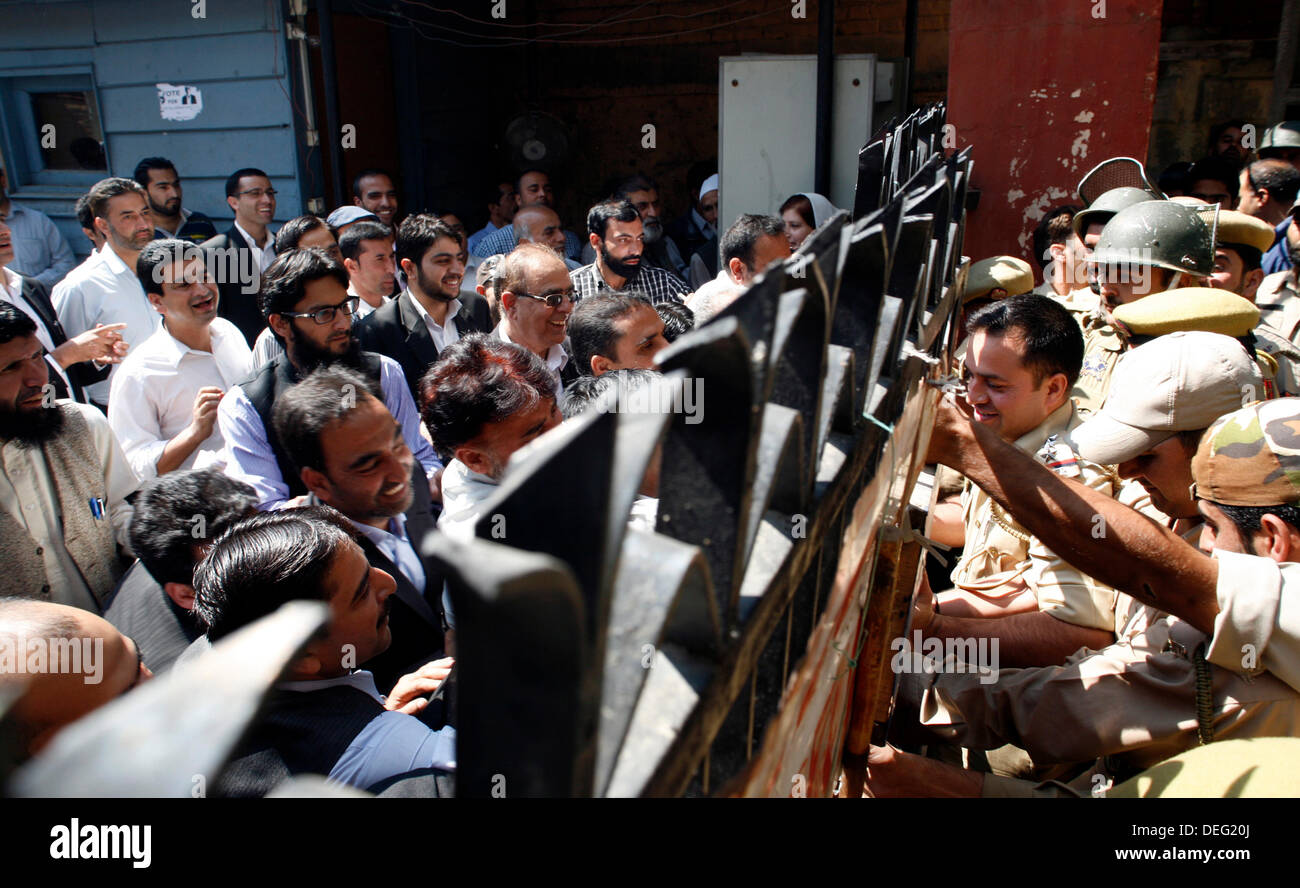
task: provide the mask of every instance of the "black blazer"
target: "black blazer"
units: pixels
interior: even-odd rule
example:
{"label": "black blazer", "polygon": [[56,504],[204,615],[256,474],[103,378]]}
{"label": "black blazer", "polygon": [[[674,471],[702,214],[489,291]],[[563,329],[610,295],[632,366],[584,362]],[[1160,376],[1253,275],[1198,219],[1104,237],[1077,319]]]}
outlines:
{"label": "black blazer", "polygon": [[[232,322],[245,336],[250,348],[254,345],[258,335],[266,325],[260,306],[261,271],[252,253],[250,245],[233,225],[225,234],[220,234],[204,242],[202,248],[211,253],[220,253],[221,257],[212,267],[218,278],[219,297],[218,315]],[[257,289],[250,293],[243,292],[243,285],[239,279],[243,269],[251,269],[257,283]],[[233,247],[233,254],[223,253]]]}
{"label": "black blazer", "polygon": [[[388,301],[357,324],[356,332],[363,350],[385,355],[394,359],[400,364],[415,403],[420,406],[419,385],[421,378],[438,357],[438,351],[409,291],[403,291],[397,298]],[[462,336],[474,332],[488,332],[491,326],[487,305],[483,299],[463,302],[461,309],[455,317],[457,331]]]}
{"label": "black blazer", "polygon": [[[567,338],[566,343],[563,347],[569,358],[560,372],[562,386],[568,386],[584,375],[590,375],[589,368],[579,368],[567,344]],[[503,341],[500,335],[500,323],[488,334],[492,338]]]}
{"label": "black blazer", "polygon": [[[371,566],[383,570],[395,579],[398,591],[393,595],[389,621],[392,643],[384,653],[360,665],[374,674],[379,692],[387,694],[401,676],[440,656],[444,646],[442,603],[444,578],[425,562],[426,580],[425,592],[422,596],[400,570],[368,537],[358,533],[358,540]],[[436,517],[422,466],[417,460],[412,470],[413,503],[406,513],[406,532],[415,551],[419,553],[426,536],[434,530]]]}
{"label": "black blazer", "polygon": [[[40,318],[47,330],[56,349],[67,342],[68,338],[53,306],[49,288],[36,278],[21,275],[21,296]],[[54,385],[57,398],[72,398],[85,403],[83,387],[106,379],[112,367],[106,366],[97,370],[91,362],[76,363],[65,370],[74,390],[69,392],[60,375],[55,369],[56,363],[52,357],[46,356],[50,366],[49,381]]]}

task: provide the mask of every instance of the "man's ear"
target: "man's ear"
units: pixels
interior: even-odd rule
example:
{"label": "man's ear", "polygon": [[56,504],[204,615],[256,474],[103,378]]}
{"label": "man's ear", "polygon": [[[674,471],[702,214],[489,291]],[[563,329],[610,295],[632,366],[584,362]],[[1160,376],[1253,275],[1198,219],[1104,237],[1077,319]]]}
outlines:
{"label": "man's ear", "polygon": [[300,473],[300,479],[310,492],[326,503],[332,502],[332,486],[324,473],[312,468],[301,468]]}
{"label": "man's ear", "polygon": [[359,265],[355,260],[345,257],[342,261],[344,267],[350,276],[355,275],[359,270]]}
{"label": "man's ear", "polygon": [[277,335],[286,342],[290,337],[289,327],[291,320],[278,313],[272,313],[268,318],[268,324]]}
{"label": "man's ear", "polygon": [[590,233],[588,235],[589,242],[592,248],[599,254],[602,246],[602,238],[596,234]]}
{"label": "man's ear", "polygon": [[492,464],[487,455],[477,448],[462,445],[454,450],[454,457],[472,471],[484,475],[491,475]]}
{"label": "man's ear", "polygon": [[149,292],[145,294],[152,308],[157,311],[160,315],[164,314],[162,296],[159,294]]}
{"label": "man's ear", "polygon": [[192,610],[195,598],[195,591],[192,585],[169,582],[163,585],[163,589],[167,596],[179,607],[187,611]]}
{"label": "man's ear", "polygon": [[617,368],[614,361],[602,355],[597,354],[590,357],[590,366],[593,376],[598,377]]}
{"label": "man's ear", "polygon": [[102,217],[95,216],[93,221],[96,231],[98,231],[101,236],[107,238],[109,234],[109,228],[108,221]]}
{"label": "man's ear", "polygon": [[1261,531],[1256,538],[1255,549],[1256,553],[1280,563],[1289,563],[1300,555],[1300,531],[1298,531],[1278,516],[1267,512],[1260,518]]}
{"label": "man's ear", "polygon": [[512,315],[519,299],[514,293],[509,290],[505,290],[500,293],[499,300],[503,315]]}
{"label": "man's ear", "polygon": [[233,196],[229,196],[225,199],[227,203],[233,214],[237,210],[238,204],[238,199]]}
{"label": "man's ear", "polygon": [[747,271],[745,264],[739,257],[734,257],[728,261],[727,269],[730,276],[735,283],[743,285],[744,275]]}
{"label": "man's ear", "polygon": [[416,265],[410,258],[404,258],[399,261],[399,267],[409,280],[416,276]]}
{"label": "man's ear", "polygon": [[1059,401],[1058,406],[1068,400],[1070,389],[1067,377],[1064,373],[1054,373],[1046,381],[1047,390],[1046,397],[1049,402]]}
{"label": "man's ear", "polygon": [[1256,268],[1244,274],[1242,280],[1242,296],[1252,302],[1254,302],[1257,294],[1257,291],[1265,276],[1264,271],[1260,268]]}
{"label": "man's ear", "polygon": [[287,670],[288,674],[302,680],[310,680],[321,674],[323,667],[323,661],[315,652],[315,644],[308,646],[301,656],[291,662]]}
{"label": "man's ear", "polygon": [[1066,247],[1065,243],[1051,243],[1048,248],[1048,256],[1045,258],[1050,262],[1058,262],[1063,261],[1065,255]]}

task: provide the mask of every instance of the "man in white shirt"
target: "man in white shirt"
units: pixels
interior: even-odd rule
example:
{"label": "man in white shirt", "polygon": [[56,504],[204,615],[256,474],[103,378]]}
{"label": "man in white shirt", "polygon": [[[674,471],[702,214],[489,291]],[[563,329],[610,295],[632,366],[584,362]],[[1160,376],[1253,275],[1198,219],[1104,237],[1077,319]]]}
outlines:
{"label": "man in white shirt", "polygon": [[565,347],[567,319],[575,304],[575,287],[563,262],[550,248],[536,244],[523,244],[509,254],[502,263],[500,302],[502,319],[490,335],[504,342],[519,344],[541,358],[552,378],[555,395],[560,396],[565,385],[577,379],[581,372]]}
{"label": "man in white shirt", "polygon": [[130,353],[112,382],[108,419],[137,476],[143,480],[181,468],[191,468],[201,456],[207,462],[223,449],[224,440],[216,427],[217,405],[227,389],[248,377],[252,370],[251,350],[236,326],[217,315],[220,293],[206,272],[203,252],[197,245],[176,239],[153,241],[144,248],[137,265],[139,279],[153,308],[164,320],[164,325]]}
{"label": "man in white shirt", "polygon": [[458,297],[465,269],[463,244],[445,222],[428,214],[419,214],[405,219],[398,232],[396,254],[408,281],[408,288],[359,324],[357,332],[364,349],[393,357],[400,364],[415,402],[420,403],[419,382],[444,348],[470,332],[486,332],[491,328],[485,300],[478,300],[471,306],[464,305]]}
{"label": "man in white shirt", "polygon": [[349,275],[348,295],[361,297],[355,321],[363,319],[383,305],[395,289],[395,272],[392,229],[383,223],[371,221],[361,221],[350,227],[340,236],[338,245],[343,264]]}
{"label": "man in white shirt", "polygon": [[695,314],[697,327],[712,319],[749,287],[755,277],[773,262],[789,257],[791,253],[788,242],[784,236],[784,224],[779,217],[744,213],[727,231],[721,240],[722,268],[715,279],[702,285],[685,301]]}
{"label": "man in white shirt", "polygon": [[99,613],[123,568],[117,546],[129,550],[128,532],[132,509],[126,499],[139,484],[102,413],[87,405],[47,398],[49,371],[33,319],[8,302],[0,303],[0,561],[5,567],[4,594],[38,598]]}
{"label": "man in white shirt", "polygon": [[[135,273],[135,266],[140,251],[154,236],[153,221],[144,190],[133,179],[109,178],[96,183],[89,192],[89,202],[96,228],[106,239],[105,247],[98,252],[98,261],[87,264],[80,279],[55,296],[55,309],[67,335],[74,338],[98,325],[125,324],[120,333],[128,347],[142,343],[160,326],[160,318],[152,309]],[[105,409],[110,395],[110,382],[106,380],[89,386],[86,391],[90,400]]]}
{"label": "man in white shirt", "polygon": [[262,276],[276,257],[274,240],[269,228],[276,209],[276,192],[265,172],[254,168],[243,168],[232,173],[225,183],[226,200],[235,217],[231,229],[201,244],[211,254],[221,298],[220,315],[235,324],[244,334],[250,347],[267,323],[260,310],[259,297]]}

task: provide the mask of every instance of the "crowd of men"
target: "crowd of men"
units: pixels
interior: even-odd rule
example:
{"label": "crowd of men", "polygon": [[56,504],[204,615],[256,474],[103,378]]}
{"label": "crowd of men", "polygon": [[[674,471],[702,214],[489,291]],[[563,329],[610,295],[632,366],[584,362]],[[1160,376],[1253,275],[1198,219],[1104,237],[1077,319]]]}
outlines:
{"label": "crowd of men", "polygon": [[[614,182],[588,212],[582,237],[564,226],[548,172],[534,168],[484,188],[485,227],[471,233],[454,211],[404,213],[392,175],[372,168],[355,177],[352,204],[274,225],[277,189],[261,169],[239,168],[225,182],[230,228],[186,207],[175,164],[152,156],[128,178],[105,178],[77,202],[78,221],[95,250],[76,268],[31,211],[11,204],[0,227],[0,541],[8,570],[0,603],[0,682],[16,638],[90,638],[105,647],[104,681],[90,684],[56,674],[25,675],[26,691],[5,716],[20,759],[35,755],[65,726],[150,677],[202,657],[209,646],[298,598],[326,602],[329,626],[294,659],[218,790],[229,795],[263,795],[287,775],[310,772],[372,790],[419,771],[455,772],[455,729],[438,697],[454,671],[457,626],[444,580],[418,554],[428,533],[470,538],[517,451],[563,422],[657,383],[657,356],[673,340],[722,313],[769,265],[788,257],[838,210],[821,194],[794,194],[770,215],[743,215],[719,232],[717,174],[693,176],[686,215],[666,224],[656,182],[638,173]],[[1223,127],[1204,160],[1097,194],[1080,182],[1084,204],[1052,208],[1033,235],[1040,276],[1018,256],[981,258],[962,279],[956,394],[941,408],[930,455],[941,468],[927,535],[961,553],[943,589],[918,594],[913,625],[930,639],[996,639],[995,680],[963,669],[914,670],[900,697],[901,744],[872,749],[866,789],[877,795],[1080,793],[1123,779],[1209,739],[1300,736],[1300,660],[1291,553],[1300,543],[1300,170],[1300,123],[1271,128],[1255,158]],[[641,480],[628,525],[655,529],[659,454]]]}

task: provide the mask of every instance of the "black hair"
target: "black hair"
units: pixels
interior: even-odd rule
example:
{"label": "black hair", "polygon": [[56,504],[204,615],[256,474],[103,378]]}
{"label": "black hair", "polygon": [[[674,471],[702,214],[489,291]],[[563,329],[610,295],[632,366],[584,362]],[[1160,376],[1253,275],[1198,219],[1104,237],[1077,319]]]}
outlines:
{"label": "black hair", "polygon": [[399,264],[404,259],[408,259],[419,268],[424,257],[439,238],[449,238],[463,246],[462,239],[454,229],[435,215],[422,213],[407,217],[398,228],[395,244],[395,256]]}
{"label": "black hair", "polygon": [[613,199],[594,205],[589,211],[587,218],[588,233],[598,235],[603,241],[609,220],[624,222],[636,221],[640,219],[640,215],[631,202],[625,199]]}
{"label": "black hair", "polygon": [[81,228],[86,229],[94,230],[94,214],[91,209],[89,192],[78,198],[75,205],[75,213]]}
{"label": "black hair", "polygon": [[609,292],[582,299],[570,314],[567,324],[572,356],[582,374],[587,375],[591,373],[590,359],[598,354],[610,359],[615,358],[617,343],[620,337],[616,325],[616,321],[643,306],[654,309],[649,298],[639,293],[627,292]]}
{"label": "black hair", "polygon": [[659,191],[656,182],[648,176],[638,173],[622,179],[616,184],[612,192],[614,199],[627,199],[630,194],[639,191]]}
{"label": "black hair", "polygon": [[1207,153],[1213,155],[1217,146],[1218,141],[1226,131],[1233,128],[1242,129],[1247,125],[1247,121],[1240,119],[1232,119],[1214,125],[1210,128],[1207,143]]}
{"label": "black hair", "polygon": [[691,308],[681,303],[665,301],[653,304],[664,323],[664,337],[670,343],[674,342],[680,336],[694,329],[695,325],[695,315]]}
{"label": "black hair", "polygon": [[329,229],[333,235],[333,230],[324,219],[313,214],[306,214],[294,218],[285,223],[275,235],[275,252],[277,256],[298,248],[301,238],[310,232],[320,228]]}
{"label": "black hair", "polygon": [[620,397],[639,390],[662,378],[662,373],[650,369],[624,368],[605,373],[598,377],[584,376],[565,386],[560,405],[562,415],[565,420],[571,419],[585,412],[598,402],[610,397],[610,409],[617,410],[621,405],[613,393]]}
{"label": "black hair", "polygon": [[132,178],[143,187],[147,188],[149,183],[149,172],[153,170],[170,170],[175,173],[176,169],[174,164],[168,159],[161,157],[146,157],[139,161],[134,170]]}
{"label": "black hair", "polygon": [[373,381],[351,369],[336,364],[319,367],[302,380],[286,389],[276,400],[272,412],[272,426],[289,460],[298,468],[325,469],[320,437],[325,427],[350,415],[367,395],[383,403],[383,396]]}
{"label": "black hair", "polygon": [[1194,164],[1188,161],[1181,161],[1170,164],[1158,177],[1157,185],[1160,191],[1167,194],[1175,193],[1184,194],[1190,189],[1191,185],[1188,175]]}
{"label": "black hair", "polygon": [[362,242],[367,241],[383,240],[393,237],[393,231],[389,226],[381,222],[368,220],[362,220],[350,226],[339,238],[338,242],[340,253],[346,259],[356,260],[362,251]]}
{"label": "black hair", "polygon": [[1249,272],[1262,267],[1262,253],[1258,248],[1251,245],[1220,241],[1218,247],[1231,250],[1236,253],[1241,260],[1243,267],[1243,272]]}
{"label": "black hair", "polygon": [[0,344],[7,343],[17,338],[35,335],[37,331],[36,324],[30,316],[10,302],[0,300]]}
{"label": "black hair", "polygon": [[1289,211],[1300,190],[1300,171],[1288,162],[1273,158],[1256,161],[1246,167],[1247,181],[1250,187],[1257,190],[1267,190],[1271,198]]}
{"label": "black hair", "polygon": [[805,194],[795,194],[785,200],[778,209],[778,216],[782,216],[787,210],[794,209],[803,219],[810,229],[816,229],[815,215],[810,201]]}
{"label": "black hair", "polygon": [[142,248],[137,259],[135,272],[146,294],[153,293],[161,296],[163,291],[161,270],[165,267],[196,259],[206,262],[207,255],[198,244],[176,238],[165,238],[151,241]]}
{"label": "black hair", "polygon": [[1262,530],[1262,517],[1267,514],[1275,515],[1293,529],[1300,532],[1300,504],[1294,503],[1265,506],[1246,506],[1230,505],[1214,502],[1237,528],[1243,539],[1247,540],[1256,533]]}
{"label": "black hair", "polygon": [[1218,157],[1207,157],[1195,163],[1188,173],[1188,188],[1193,187],[1197,181],[1204,180],[1217,181],[1224,185],[1229,195],[1229,204],[1234,202],[1239,190],[1239,175],[1238,168]]}
{"label": "black hair", "polygon": [[981,330],[991,335],[1005,335],[1013,329],[1025,345],[1021,365],[1033,373],[1036,386],[1046,378],[1057,373],[1066,375],[1068,387],[1073,387],[1080,373],[1084,352],[1084,344],[1080,327],[1071,314],[1056,300],[1042,295],[1030,293],[999,300],[974,312],[967,320],[967,329],[971,335]]}
{"label": "black hair", "polygon": [[194,572],[195,603],[192,612],[207,629],[208,639],[214,642],[278,610],[283,604],[295,600],[328,601],[324,581],[340,545],[358,539],[355,531],[337,511],[324,506],[313,506],[258,513],[231,526],[216,542]]}
{"label": "black hair", "polygon": [[260,294],[260,302],[263,316],[268,318],[271,314],[289,311],[304,297],[308,283],[332,276],[345,290],[349,283],[347,273],[341,264],[319,248],[303,248],[278,256],[265,273]]}
{"label": "black hair", "polygon": [[759,239],[766,236],[784,237],[784,224],[779,216],[756,214],[743,214],[727,229],[720,242],[723,266],[727,266],[732,258],[739,258],[748,270],[752,272],[762,271],[754,267],[756,246]]}
{"label": "black hair", "polygon": [[517,194],[522,194],[522,179],[526,176],[535,173],[545,175],[549,183],[551,177],[549,172],[539,167],[529,167],[519,172],[516,176],[513,183]]}
{"label": "black hair", "polygon": [[91,187],[86,196],[93,217],[106,218],[108,202],[113,198],[124,194],[135,193],[147,200],[144,189],[134,180],[120,177],[111,177],[99,181]]}
{"label": "black hair", "polygon": [[154,478],[144,484],[137,495],[129,528],[131,546],[150,575],[160,585],[170,582],[191,585],[196,564],[191,547],[211,542],[235,522],[247,516],[258,504],[258,495],[251,486],[231,478],[218,469],[174,471]]}
{"label": "black hair", "polygon": [[1052,261],[1049,248],[1052,244],[1065,244],[1072,234],[1071,224],[1074,216],[1082,208],[1076,205],[1063,205],[1055,208],[1044,215],[1035,228],[1032,236],[1034,257],[1039,268],[1045,270]]}
{"label": "black hair", "polygon": [[232,197],[238,194],[240,181],[245,177],[260,177],[270,179],[264,171],[254,168],[241,168],[230,175],[225,182],[225,193],[227,197]]}
{"label": "black hair", "polygon": [[555,399],[554,385],[550,372],[541,359],[524,347],[475,333],[463,338],[445,348],[421,381],[422,418],[435,446],[446,459],[452,458],[456,448],[478,437],[485,425],[500,422],[519,412],[532,409],[541,401]]}
{"label": "black hair", "polygon": [[396,181],[392,175],[386,170],[378,168],[367,168],[359,172],[352,180],[352,190],[354,197],[359,199],[363,197],[361,189],[361,184],[362,180],[368,177],[380,175],[387,177],[396,188]]}
{"label": "black hair", "polygon": [[[501,185],[508,185],[511,189],[513,193],[516,189],[517,185],[508,181],[504,178],[499,180],[493,185],[491,196],[486,198],[487,205],[494,205],[500,202],[504,195],[501,190]],[[485,188],[484,195],[488,194]]]}

